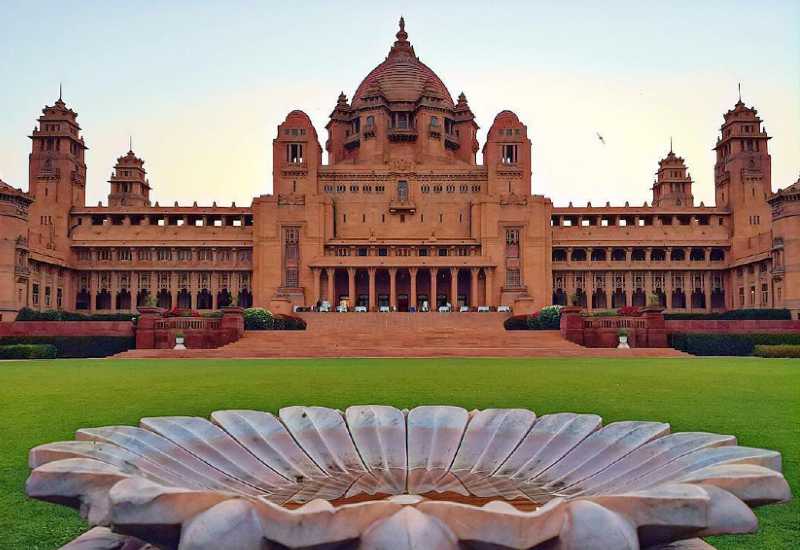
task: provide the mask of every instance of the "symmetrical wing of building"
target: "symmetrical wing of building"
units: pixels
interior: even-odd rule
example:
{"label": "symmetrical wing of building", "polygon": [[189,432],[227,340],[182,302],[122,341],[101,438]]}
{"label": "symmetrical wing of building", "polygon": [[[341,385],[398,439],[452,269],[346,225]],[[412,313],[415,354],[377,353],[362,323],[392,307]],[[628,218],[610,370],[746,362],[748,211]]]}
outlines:
{"label": "symmetrical wing of building", "polygon": [[31,135],[27,193],[0,182],[0,312],[8,319],[21,308],[127,312],[155,298],[159,306],[213,309],[234,303],[279,308],[320,302],[402,310],[447,304],[471,307],[509,305],[524,310],[573,301],[591,310],[643,304],[654,293],[668,310],[701,311],[756,307],[786,307],[800,311],[800,181],[777,193],[772,192],[768,136],[756,111],[739,101],[726,113],[716,142],[714,174],[716,206],[694,205],[692,180],[683,159],[671,151],[658,164],[651,205],[557,207],[546,197],[531,193],[531,144],[526,127],[512,111],[497,114],[482,147],[482,164],[478,164],[477,123],[463,92],[454,100],[441,79],[416,56],[402,23],[387,57],[365,77],[351,99],[340,94],[326,127],[327,164],[315,129],[306,113],[292,110],[278,128],[273,144],[273,194],[256,197],[249,207],[152,205],[143,161],[130,150],[118,159],[111,177],[107,206],[85,206],[85,145],[75,112],[60,99],[45,109]]}

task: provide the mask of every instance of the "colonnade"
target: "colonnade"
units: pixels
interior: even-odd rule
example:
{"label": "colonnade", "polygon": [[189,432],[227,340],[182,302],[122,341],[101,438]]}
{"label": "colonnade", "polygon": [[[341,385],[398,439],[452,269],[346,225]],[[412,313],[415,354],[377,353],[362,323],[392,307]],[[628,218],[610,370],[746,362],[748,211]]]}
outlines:
{"label": "colonnade", "polygon": [[386,305],[393,310],[406,311],[413,307],[419,311],[426,301],[430,309],[449,303],[452,307],[467,306],[473,308],[480,306],[495,306],[493,287],[494,269],[487,267],[312,267],[314,284],[312,297],[314,302],[327,301],[335,306],[345,302],[348,307],[363,306],[372,311]]}

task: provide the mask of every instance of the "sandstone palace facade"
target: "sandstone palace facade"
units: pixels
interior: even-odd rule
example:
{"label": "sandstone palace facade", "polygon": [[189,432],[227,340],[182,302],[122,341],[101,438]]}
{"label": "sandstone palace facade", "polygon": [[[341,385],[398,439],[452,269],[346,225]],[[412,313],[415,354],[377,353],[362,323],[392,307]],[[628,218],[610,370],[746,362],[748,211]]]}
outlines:
{"label": "sandstone palace facade", "polygon": [[645,304],[647,294],[656,294],[668,310],[701,312],[756,307],[800,309],[800,181],[776,193],[772,191],[767,134],[756,111],[739,101],[725,116],[717,139],[714,172],[716,206],[696,205],[685,161],[671,151],[658,163],[651,205],[556,207],[547,197],[531,193],[532,149],[526,126],[509,110],[496,115],[482,149],[482,165],[476,162],[478,124],[463,93],[454,100],[440,78],[416,57],[402,24],[387,57],[359,84],[351,101],[340,95],[327,123],[326,164],[317,132],[306,114],[293,110],[278,128],[273,144],[273,194],[256,197],[250,206],[162,206],[152,201],[143,161],[130,151],[118,159],[111,176],[107,207],[85,205],[86,148],[75,112],[60,99],[45,109],[32,133],[27,193],[0,182],[0,314],[9,321],[21,307],[86,311],[129,311],[154,297],[159,306],[206,310],[236,303],[282,310],[323,300],[353,306],[410,308],[443,303],[473,307],[509,305],[519,312],[573,299],[590,310]]}

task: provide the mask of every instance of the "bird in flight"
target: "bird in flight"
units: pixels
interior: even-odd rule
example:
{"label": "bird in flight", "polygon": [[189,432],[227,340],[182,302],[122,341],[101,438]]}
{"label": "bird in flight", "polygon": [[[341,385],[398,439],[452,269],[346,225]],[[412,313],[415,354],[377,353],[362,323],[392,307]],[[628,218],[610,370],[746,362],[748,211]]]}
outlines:
{"label": "bird in flight", "polygon": [[604,145],[606,144],[605,140],[603,136],[597,132],[596,135],[600,142]]}

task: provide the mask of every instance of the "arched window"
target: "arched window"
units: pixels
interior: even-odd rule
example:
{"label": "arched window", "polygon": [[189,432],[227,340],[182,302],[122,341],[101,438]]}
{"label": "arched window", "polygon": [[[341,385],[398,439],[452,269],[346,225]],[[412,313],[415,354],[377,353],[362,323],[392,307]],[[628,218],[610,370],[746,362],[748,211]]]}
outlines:
{"label": "arched window", "polygon": [[571,256],[571,260],[581,262],[586,261],[587,256],[586,254],[586,250],[578,248],[573,250]]}
{"label": "arched window", "polygon": [[369,129],[370,128],[374,126],[374,116],[371,115],[366,117],[366,125]]}
{"label": "arched window", "polygon": [[399,180],[397,184],[397,192],[398,200],[402,202],[408,201],[408,197],[409,193],[408,188],[408,182],[405,180]]}

